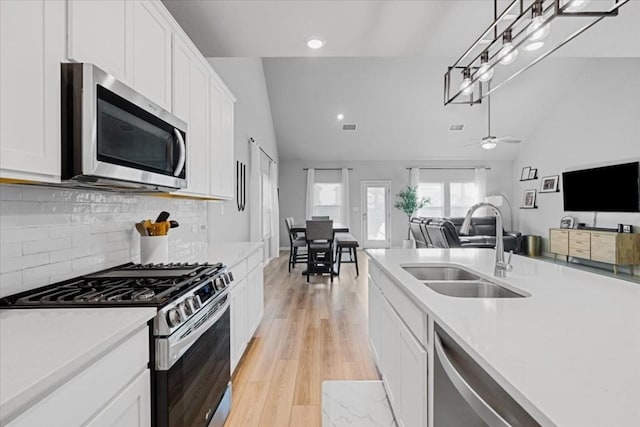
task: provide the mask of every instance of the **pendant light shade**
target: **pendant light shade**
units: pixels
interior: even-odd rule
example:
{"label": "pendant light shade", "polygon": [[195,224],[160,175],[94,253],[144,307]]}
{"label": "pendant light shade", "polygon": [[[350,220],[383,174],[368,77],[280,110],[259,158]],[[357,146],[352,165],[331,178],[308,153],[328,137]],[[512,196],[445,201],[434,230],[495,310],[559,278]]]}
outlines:
{"label": "pendant light shade", "polygon": [[532,7],[532,20],[528,27],[526,32],[528,37],[528,41],[525,47],[525,50],[530,51],[534,51],[540,49],[544,44],[544,39],[546,39],[549,34],[551,28],[549,23],[545,23],[545,18],[543,15],[543,5],[541,0],[537,0]]}
{"label": "pendant light shade", "polygon": [[471,81],[471,78],[470,71],[468,68],[463,71],[463,81],[460,86],[460,89],[464,95],[471,95],[473,92],[473,85]]}
{"label": "pendant light shade", "polygon": [[494,74],[494,69],[490,68],[489,61],[489,55],[488,51],[483,51],[481,58],[481,65],[479,69],[478,68],[479,80],[482,82],[487,82],[491,80]]}
{"label": "pendant light shade", "polygon": [[500,61],[501,64],[506,65],[512,64],[518,57],[518,50],[513,46],[512,41],[512,34],[510,29],[503,32],[503,46],[499,53]]}

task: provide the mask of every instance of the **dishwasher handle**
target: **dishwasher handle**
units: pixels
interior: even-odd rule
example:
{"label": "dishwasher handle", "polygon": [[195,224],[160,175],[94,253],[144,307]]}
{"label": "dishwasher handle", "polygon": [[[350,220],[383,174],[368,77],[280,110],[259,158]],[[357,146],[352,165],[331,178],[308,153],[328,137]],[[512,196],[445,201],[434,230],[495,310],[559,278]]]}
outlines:
{"label": "dishwasher handle", "polygon": [[494,427],[511,427],[511,425],[486,402],[471,386],[457,370],[447,355],[440,338],[436,332],[435,334],[434,345],[437,356],[440,361],[445,373],[452,384],[477,415],[488,425]]}

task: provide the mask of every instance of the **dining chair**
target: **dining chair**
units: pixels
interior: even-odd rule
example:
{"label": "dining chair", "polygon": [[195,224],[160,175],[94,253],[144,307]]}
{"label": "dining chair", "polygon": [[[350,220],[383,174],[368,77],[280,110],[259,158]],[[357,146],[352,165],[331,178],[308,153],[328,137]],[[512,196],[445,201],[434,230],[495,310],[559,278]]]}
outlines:
{"label": "dining chair", "polygon": [[306,274],[308,283],[310,274],[329,274],[333,283],[334,270],[333,269],[333,243],[334,237],[332,220],[308,220],[306,223],[306,232],[305,236],[307,244],[307,270]]}
{"label": "dining chair", "polygon": [[295,268],[295,264],[300,263],[307,263],[307,252],[298,252],[302,248],[306,248],[307,244],[306,240],[304,236],[299,236],[297,232],[292,231],[294,224],[294,219],[291,217],[285,219],[285,224],[289,238],[290,242],[290,248],[288,264],[288,270],[290,273],[292,268],[296,269]]}

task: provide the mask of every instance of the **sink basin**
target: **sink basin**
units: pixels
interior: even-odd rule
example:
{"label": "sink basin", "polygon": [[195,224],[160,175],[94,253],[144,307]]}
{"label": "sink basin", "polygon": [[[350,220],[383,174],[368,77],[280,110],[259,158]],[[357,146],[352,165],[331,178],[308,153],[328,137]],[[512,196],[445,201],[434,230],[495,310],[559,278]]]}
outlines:
{"label": "sink basin", "polygon": [[426,286],[441,294],[453,297],[466,298],[523,298],[525,296],[499,285],[482,280],[474,280],[472,281],[437,281],[425,282]]}
{"label": "sink basin", "polygon": [[422,266],[417,266],[413,267],[408,266],[402,268],[417,279],[423,281],[475,281],[480,280],[480,277],[465,270],[455,267]]}

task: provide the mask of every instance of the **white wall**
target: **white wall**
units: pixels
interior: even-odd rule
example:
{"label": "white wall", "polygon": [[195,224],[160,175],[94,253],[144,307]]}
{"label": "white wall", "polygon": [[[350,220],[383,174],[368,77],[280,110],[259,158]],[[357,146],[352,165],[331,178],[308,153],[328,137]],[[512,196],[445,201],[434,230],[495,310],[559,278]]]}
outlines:
{"label": "white wall", "polygon": [[[558,75],[557,79],[565,81],[563,91],[539,113],[544,117],[536,131],[527,139],[514,163],[513,181],[518,183],[515,188],[514,200],[521,204],[523,190],[531,188],[539,190],[541,180],[519,183],[521,169],[525,166],[538,167],[538,176],[559,175],[567,169],[640,159],[640,85],[637,80],[640,75],[640,58],[623,59],[597,59],[585,60],[582,66],[570,75]],[[559,226],[560,217],[569,214],[591,226],[593,214],[563,212],[562,192],[538,194],[537,210],[518,210],[518,224],[523,233],[545,236],[544,251],[548,246],[548,228]],[[634,224],[636,232],[640,232],[640,214],[604,213],[598,215],[598,226],[615,228],[618,223]]]}
{"label": "white wall", "polygon": [[[251,136],[272,158],[278,161],[278,153],[265,80],[262,60],[258,58],[208,58],[209,61],[237,98],[235,105],[235,159],[247,164],[247,181],[249,173],[249,146],[248,141]],[[209,236],[212,241],[249,241],[249,210],[261,207],[253,207],[248,202],[245,211],[238,212],[235,199],[227,202],[214,202],[209,204]],[[247,193],[253,190],[260,190],[247,188]]]}
{"label": "white wall", "polygon": [[134,223],[146,219],[155,219],[161,210],[170,211],[171,217],[179,222],[181,226],[169,232],[169,244],[170,256],[176,260],[195,261],[206,248],[206,202],[200,201],[94,191],[6,185],[0,185],[0,296],[4,296],[131,261],[139,262],[139,235],[134,228]]}
{"label": "white wall", "polygon": [[[492,168],[488,173],[488,182],[487,189],[488,193],[501,192],[507,195],[513,192],[512,175],[513,166],[511,161],[396,161],[390,162],[368,161],[346,161],[342,163],[330,162],[308,162],[296,160],[282,160],[280,167],[280,222],[284,225],[284,218],[292,216],[298,221],[303,221],[305,216],[306,175],[302,168],[311,167],[316,168],[329,167],[334,168],[349,167],[354,169],[350,171],[351,223],[351,233],[361,241],[361,211],[353,211],[354,207],[361,208],[361,181],[391,181],[391,205],[393,205],[396,194],[409,184],[409,171],[405,168],[420,166],[444,167],[449,166],[454,167],[467,166],[465,167],[486,166]],[[391,212],[391,230],[392,246],[400,246],[407,233],[408,222],[405,214],[392,207]],[[283,225],[280,230],[280,246],[289,248],[289,242]]]}

